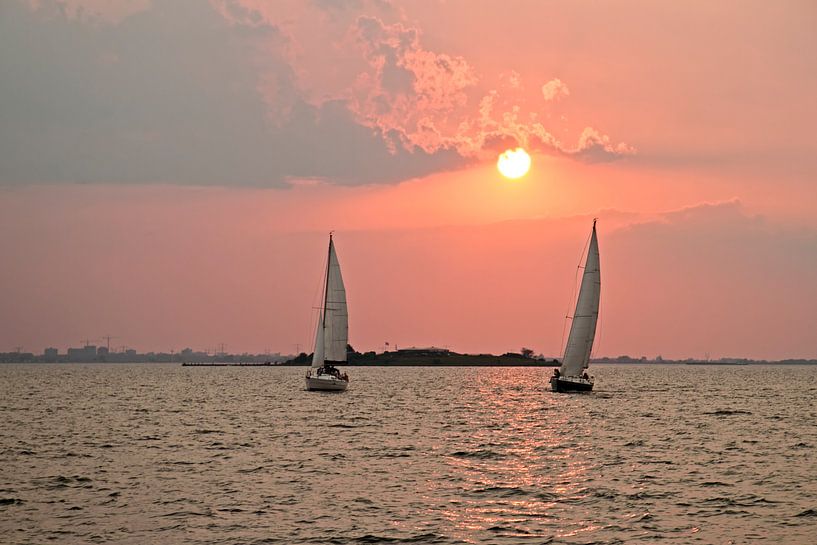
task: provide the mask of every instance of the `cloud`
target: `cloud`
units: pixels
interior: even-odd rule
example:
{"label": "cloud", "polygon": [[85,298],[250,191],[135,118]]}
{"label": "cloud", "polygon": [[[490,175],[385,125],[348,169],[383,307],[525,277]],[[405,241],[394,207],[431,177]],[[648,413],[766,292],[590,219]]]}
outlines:
{"label": "cloud", "polygon": [[510,70],[512,71],[506,73],[500,74],[500,78],[504,86],[510,89],[520,89],[522,86],[522,81],[521,74],[515,70]]}
{"label": "cloud", "polygon": [[540,123],[535,121],[524,122],[519,120],[519,109],[504,113],[499,122],[489,115],[480,125],[478,145],[481,151],[502,151],[511,147],[521,146],[539,153],[569,157],[588,164],[610,162],[635,154],[637,149],[625,143],[613,143],[610,137],[590,127],[584,128],[575,147],[559,140]]}
{"label": "cloud", "polygon": [[567,96],[570,94],[568,87],[560,79],[556,78],[549,81],[542,86],[541,90],[545,101],[554,101]]}
{"label": "cloud", "polygon": [[354,90],[351,109],[362,122],[387,134],[397,135],[398,142],[391,141],[392,146],[400,145],[411,150],[418,148],[428,152],[457,147],[456,127],[451,125],[449,116],[467,105],[467,88],[474,86],[478,81],[472,68],[464,58],[433,52],[420,47],[419,30],[399,23],[388,25],[376,17],[362,16],[357,21],[355,32],[371,71],[360,74]]}
{"label": "cloud", "polygon": [[599,132],[591,127],[586,127],[583,131],[579,138],[578,146],[573,149],[562,150],[567,154],[587,163],[596,163],[612,161],[636,153],[636,149],[625,143],[613,144],[609,136]]}
{"label": "cloud", "polygon": [[238,185],[283,185],[291,178],[324,178],[342,184],[393,182],[463,165],[467,160],[448,150],[422,151],[388,147],[386,142],[398,136],[360,124],[344,101],[329,101],[316,105],[306,102],[295,84],[296,76],[288,60],[290,43],[286,34],[251,10],[228,2],[229,19],[205,3],[190,0],[156,1],[152,8],[129,16],[117,24],[94,24],[12,3],[0,19],[0,66],[7,77],[0,79],[0,108],[5,120],[0,131],[3,159],[0,163],[0,183],[59,182],[155,182]]}
{"label": "cloud", "polygon": [[[390,143],[392,151],[400,145],[410,150],[418,148],[430,153],[440,150],[456,150],[461,156],[482,158],[509,147],[524,146],[537,151],[571,157],[587,163],[607,162],[634,154],[636,149],[624,143],[613,143],[610,137],[589,127],[584,129],[575,147],[561,142],[537,120],[537,112],[524,109],[520,101],[506,97],[523,89],[520,73],[513,71],[501,74],[503,91],[494,89],[478,97],[480,80],[466,59],[426,50],[421,45],[421,30],[398,23],[390,25],[375,17],[363,16],[357,20],[356,35],[372,71],[359,76],[356,97],[352,109],[361,122],[386,134],[398,134],[398,141]],[[570,95],[568,88],[560,79],[552,79],[541,88],[545,99],[551,101]]]}
{"label": "cloud", "polygon": [[281,186],[294,179],[320,179],[339,184],[389,183],[452,169],[491,157],[503,144],[515,144],[588,162],[611,160],[635,151],[625,144],[614,144],[607,136],[587,128],[575,146],[557,140],[519,96],[523,87],[520,75],[512,71],[501,90],[485,89],[479,74],[466,58],[425,48],[421,29],[402,20],[400,13],[386,3],[367,2],[337,10],[333,5],[294,3],[286,10],[253,0],[221,0],[213,3],[190,0],[162,0],[110,17],[85,9],[83,0],[74,0],[68,5],[43,0],[34,9],[20,0],[4,4],[0,25],[0,107],[3,118],[0,127],[0,184],[48,182],[162,183]]}

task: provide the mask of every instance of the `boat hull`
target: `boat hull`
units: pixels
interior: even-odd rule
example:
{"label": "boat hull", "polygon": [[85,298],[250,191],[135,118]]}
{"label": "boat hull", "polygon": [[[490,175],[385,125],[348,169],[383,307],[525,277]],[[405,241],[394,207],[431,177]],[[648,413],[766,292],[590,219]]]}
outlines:
{"label": "boat hull", "polygon": [[330,375],[319,375],[317,376],[309,376],[305,377],[306,385],[306,390],[311,391],[345,391],[348,386],[348,380],[344,380]]}
{"label": "boat hull", "polygon": [[558,377],[553,376],[550,380],[552,391],[561,393],[566,392],[579,392],[592,391],[594,384],[592,380],[581,378],[583,377],[570,377],[566,376]]}

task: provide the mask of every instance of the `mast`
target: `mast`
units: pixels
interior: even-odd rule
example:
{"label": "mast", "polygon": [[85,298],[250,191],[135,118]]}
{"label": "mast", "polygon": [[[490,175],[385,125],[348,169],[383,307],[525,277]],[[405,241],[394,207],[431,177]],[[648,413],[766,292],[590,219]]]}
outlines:
{"label": "mast", "polygon": [[326,306],[328,295],[329,277],[331,257],[333,231],[330,231],[329,235],[330,237],[327,256],[327,261],[325,277],[325,281],[323,301],[323,314],[321,327],[325,330],[326,320]]}

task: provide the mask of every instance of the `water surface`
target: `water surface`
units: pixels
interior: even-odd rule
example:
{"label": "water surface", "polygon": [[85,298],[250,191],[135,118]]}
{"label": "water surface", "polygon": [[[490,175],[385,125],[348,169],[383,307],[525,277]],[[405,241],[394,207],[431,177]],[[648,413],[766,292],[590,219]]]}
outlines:
{"label": "water surface", "polygon": [[31,365],[0,365],[0,533],[3,543],[87,542],[122,543],[565,543],[813,543],[817,532],[817,367],[596,366],[597,391],[590,394],[552,394],[547,388],[548,368],[350,368],[351,388],[341,395],[303,391],[302,368],[186,368],[168,365]]}

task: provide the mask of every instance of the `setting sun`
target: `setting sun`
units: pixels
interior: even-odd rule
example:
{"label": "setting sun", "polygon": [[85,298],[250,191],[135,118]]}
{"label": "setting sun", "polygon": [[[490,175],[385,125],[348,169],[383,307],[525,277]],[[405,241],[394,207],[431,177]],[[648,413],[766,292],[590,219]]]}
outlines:
{"label": "setting sun", "polygon": [[516,179],[526,174],[531,166],[531,159],[528,153],[522,148],[516,148],[515,150],[509,149],[499,155],[497,162],[497,168],[502,175],[510,179]]}

